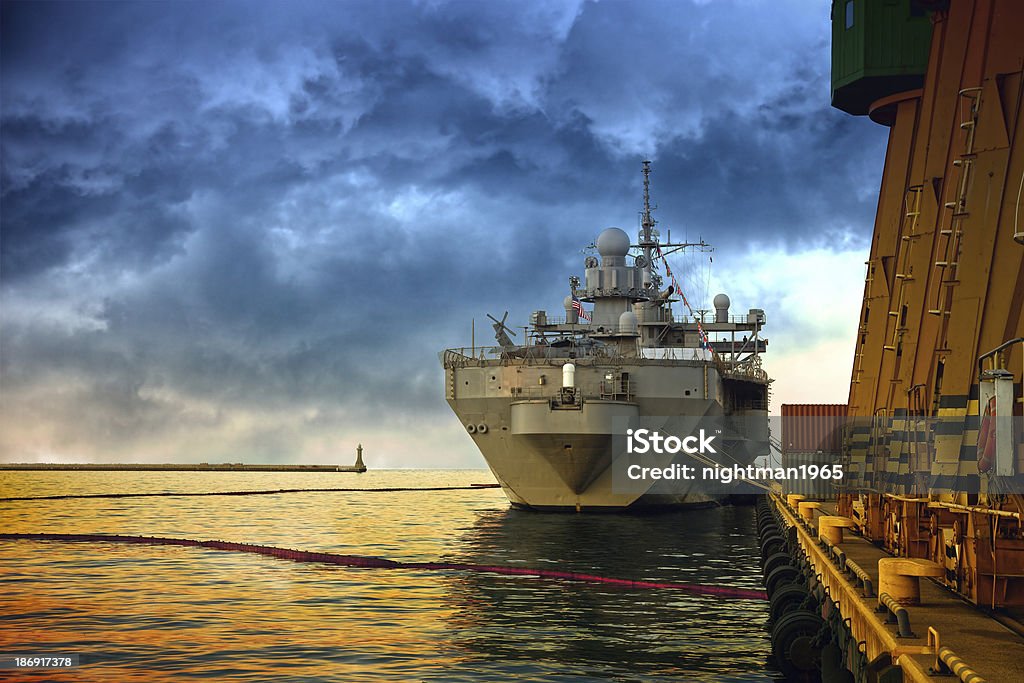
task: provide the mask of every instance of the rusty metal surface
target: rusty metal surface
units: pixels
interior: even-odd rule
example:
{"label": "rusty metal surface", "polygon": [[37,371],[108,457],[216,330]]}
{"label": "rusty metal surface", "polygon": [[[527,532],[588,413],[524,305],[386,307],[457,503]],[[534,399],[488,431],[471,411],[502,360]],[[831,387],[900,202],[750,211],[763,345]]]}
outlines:
{"label": "rusty metal surface", "polygon": [[846,420],[847,404],[782,404],[782,453],[814,453],[818,451],[838,453],[840,449],[842,428]]}

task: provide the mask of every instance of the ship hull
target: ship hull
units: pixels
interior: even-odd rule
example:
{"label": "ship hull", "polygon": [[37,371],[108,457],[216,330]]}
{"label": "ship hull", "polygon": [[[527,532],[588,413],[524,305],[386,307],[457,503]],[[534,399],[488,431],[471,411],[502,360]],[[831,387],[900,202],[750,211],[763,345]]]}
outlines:
{"label": "ship hull", "polygon": [[[617,491],[613,481],[614,475],[611,436],[595,439],[592,435],[552,434],[548,439],[527,438],[512,436],[487,441],[485,437],[478,439],[477,444],[488,465],[510,501],[517,507],[549,511],[611,511],[657,507],[702,506],[715,504],[721,497],[704,495],[695,491],[683,491],[673,494]],[[580,453],[586,450],[591,452],[581,457]]]}
{"label": "ship hull", "polygon": [[[578,401],[563,406],[558,398],[561,387],[551,388],[544,381],[557,367],[510,363],[448,368],[449,404],[462,422],[513,506],[548,511],[603,511],[644,510],[715,505],[727,497],[727,493],[708,494],[689,482],[622,483],[626,454],[614,451],[613,438],[624,431],[623,425],[639,420],[671,419],[674,433],[693,433],[703,419],[727,417],[733,402],[727,382],[723,382],[712,367],[694,363],[653,362],[628,368],[631,386],[645,386],[645,392],[589,390],[578,392]],[[582,387],[588,378],[605,379],[610,369],[598,363],[590,365],[576,360]],[[757,445],[736,453],[735,461],[745,466],[759,454]],[[664,455],[657,466],[669,466],[681,456]],[[763,409],[765,429],[764,450],[767,454],[767,411]]]}

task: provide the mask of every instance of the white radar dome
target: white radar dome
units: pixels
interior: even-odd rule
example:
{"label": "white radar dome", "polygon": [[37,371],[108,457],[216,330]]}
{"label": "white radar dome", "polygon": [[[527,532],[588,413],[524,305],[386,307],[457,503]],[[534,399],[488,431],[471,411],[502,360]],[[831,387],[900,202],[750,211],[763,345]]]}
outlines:
{"label": "white radar dome", "polygon": [[638,330],[638,319],[635,313],[631,311],[625,311],[619,317],[619,334],[636,335]]}
{"label": "white radar dome", "polygon": [[730,299],[725,293],[720,293],[714,297],[713,302],[716,313],[715,321],[719,323],[725,323],[729,322],[729,307],[731,303]]}
{"label": "white radar dome", "polygon": [[609,227],[601,232],[596,241],[596,245],[599,253],[602,257],[623,257],[627,255],[630,247],[630,238],[624,231],[616,227]]}

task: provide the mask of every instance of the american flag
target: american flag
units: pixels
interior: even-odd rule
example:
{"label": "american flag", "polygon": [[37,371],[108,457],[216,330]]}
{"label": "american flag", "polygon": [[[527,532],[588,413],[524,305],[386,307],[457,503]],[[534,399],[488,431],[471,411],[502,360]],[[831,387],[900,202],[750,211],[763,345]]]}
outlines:
{"label": "american flag", "polygon": [[573,310],[577,313],[579,317],[587,321],[591,321],[591,314],[584,309],[580,300],[574,296],[572,304]]}
{"label": "american flag", "polygon": [[706,349],[712,349],[709,338],[706,331],[698,320],[697,324],[700,341],[701,348]]}

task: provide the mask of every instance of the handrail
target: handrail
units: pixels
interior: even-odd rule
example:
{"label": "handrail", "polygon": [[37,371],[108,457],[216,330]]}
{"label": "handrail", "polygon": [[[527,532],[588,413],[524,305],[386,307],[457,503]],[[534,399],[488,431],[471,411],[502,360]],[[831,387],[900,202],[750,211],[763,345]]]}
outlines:
{"label": "handrail", "polygon": [[1024,523],[1024,515],[1018,512],[1008,510],[994,509],[977,506],[972,506],[964,505],[943,501],[931,500],[927,498],[902,496],[898,494],[884,493],[883,497],[903,502],[920,503],[924,503],[931,507],[939,507],[947,509],[1012,518]]}
{"label": "handrail", "polygon": [[[703,367],[714,361],[709,358],[684,358],[681,354],[662,357],[643,353],[627,356],[611,346],[567,346],[534,345],[503,348],[499,346],[458,347],[448,348],[438,354],[444,368],[451,368],[510,362],[561,364],[568,362],[587,365],[596,363],[640,365],[661,365],[667,361],[673,364],[694,367]],[[726,376],[745,376],[767,380],[767,373],[751,369],[736,368],[724,362],[720,371]],[[688,347],[666,347],[675,350],[698,350]]]}
{"label": "handrail", "polygon": [[[635,397],[635,384],[633,380],[602,380],[598,382],[582,383],[575,387],[578,391],[578,396],[584,400],[600,399],[605,400],[633,401]],[[511,396],[513,401],[528,400],[544,400],[558,397],[564,388],[556,384],[548,385],[532,385],[524,387],[511,387]]]}
{"label": "handrail", "polygon": [[995,516],[1012,518],[1022,522],[1024,519],[1020,512],[1015,512],[1007,510],[1000,510],[985,508],[977,506],[970,506],[962,505],[940,501],[936,501],[930,505],[950,509],[991,515]]}
{"label": "handrail", "polygon": [[983,368],[983,364],[986,359],[994,356],[1006,348],[1015,344],[1024,342],[1024,337],[1018,337],[1005,342],[994,349],[978,357],[978,361],[979,381],[984,371]]}

